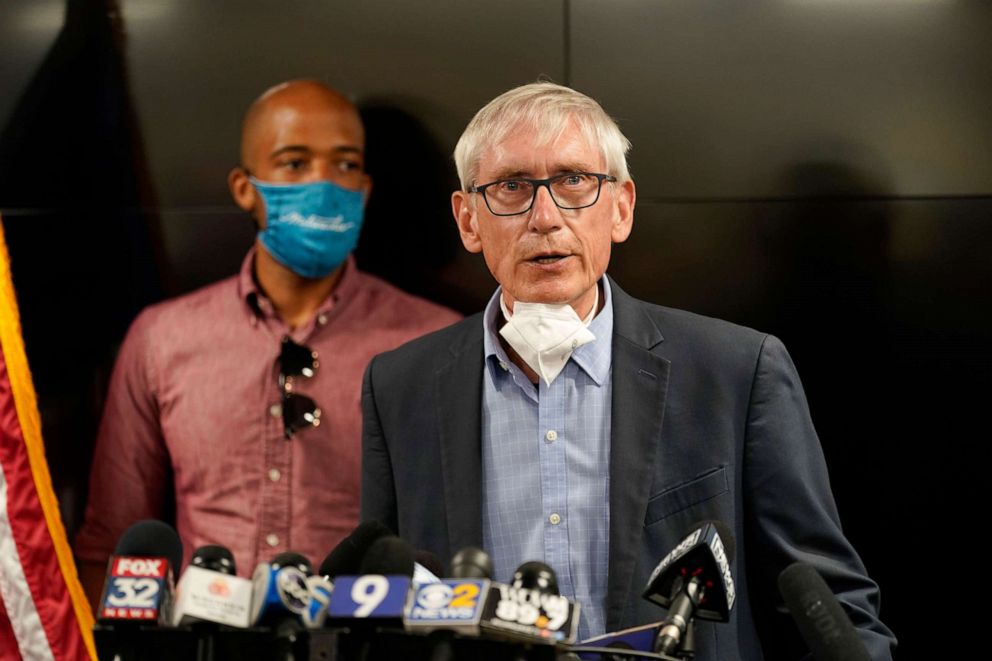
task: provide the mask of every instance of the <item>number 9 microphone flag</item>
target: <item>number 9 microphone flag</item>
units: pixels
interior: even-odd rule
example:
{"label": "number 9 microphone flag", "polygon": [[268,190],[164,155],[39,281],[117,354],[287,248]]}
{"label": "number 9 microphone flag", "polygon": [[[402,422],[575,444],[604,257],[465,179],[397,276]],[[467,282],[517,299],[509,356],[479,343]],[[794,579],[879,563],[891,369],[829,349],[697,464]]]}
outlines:
{"label": "number 9 microphone flag", "polygon": [[93,618],[78,578],[46,462],[36,398],[25,353],[3,229],[0,221],[0,656],[1,660],[85,660],[97,658],[92,637]]}

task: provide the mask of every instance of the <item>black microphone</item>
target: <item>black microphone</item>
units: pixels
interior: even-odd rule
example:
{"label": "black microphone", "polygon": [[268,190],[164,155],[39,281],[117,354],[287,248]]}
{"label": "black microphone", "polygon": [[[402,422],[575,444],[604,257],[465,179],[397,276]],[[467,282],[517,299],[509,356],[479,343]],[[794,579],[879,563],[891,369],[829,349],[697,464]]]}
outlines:
{"label": "black microphone", "polygon": [[142,658],[144,644],[148,637],[145,628],[166,625],[171,621],[175,591],[174,576],[178,572],[183,556],[182,544],[177,533],[171,526],[157,520],[144,520],[134,524],[122,534],[109,561],[105,585],[96,615],[98,619],[93,628],[95,644],[100,658],[114,658],[126,661]]}
{"label": "black microphone", "polygon": [[415,586],[404,619],[405,628],[410,632],[435,635],[431,658],[450,658],[453,654],[451,648],[452,634],[458,633],[475,637],[480,636],[480,622],[486,601],[490,593],[492,565],[491,559],[484,551],[470,547],[456,553],[450,564],[449,577],[434,583]]}
{"label": "black microphone", "polygon": [[453,578],[468,578],[491,579],[494,569],[492,561],[489,555],[480,549],[473,547],[467,547],[460,550],[451,558],[449,576]]}
{"label": "black microphone", "polygon": [[253,587],[252,606],[250,620],[253,626],[269,626],[279,631],[289,631],[301,628],[303,623],[303,614],[310,607],[311,593],[308,579],[312,574],[312,565],[306,557],[296,552],[288,551],[276,555],[270,562],[257,565],[251,581]]}
{"label": "black microphone", "polygon": [[410,544],[398,537],[390,535],[380,538],[372,544],[360,564],[359,575],[389,575],[404,576],[412,578],[414,574],[415,552]]}
{"label": "black microphone", "polygon": [[251,582],[236,575],[234,556],[228,548],[218,545],[203,545],[194,551],[189,565],[179,581],[173,619],[173,625],[197,625],[197,630],[206,635],[215,630],[217,626],[204,626],[208,623],[243,628],[248,628],[252,595]]}
{"label": "black microphone", "polygon": [[851,622],[827,584],[813,567],[805,563],[797,562],[784,569],[778,577],[779,590],[804,640],[807,644],[815,661],[870,661],[870,656]]}
{"label": "black microphone", "polygon": [[108,563],[108,570],[98,616],[101,623],[106,624],[133,622],[140,624],[167,624],[170,619],[174,594],[174,576],[178,571],[183,555],[182,544],[176,531],[169,525],[157,520],[143,520],[134,524],[123,533]]}
{"label": "black microphone", "polygon": [[319,575],[333,579],[340,575],[356,575],[360,573],[360,564],[372,545],[380,538],[393,535],[390,529],[378,521],[368,521],[360,524],[331,551],[322,562],[318,571]]}
{"label": "black microphone", "polygon": [[543,562],[531,561],[522,564],[514,574],[512,585],[492,583],[483,611],[480,624],[482,630],[488,634],[533,642],[554,643],[571,643],[575,641],[579,618],[579,605],[560,595],[555,572]]}
{"label": "black microphone", "polygon": [[420,550],[416,550],[414,557],[415,559],[413,580],[415,585],[419,585],[427,583],[436,583],[440,581],[440,577],[444,574],[444,569],[443,564],[438,556],[430,551]]}
{"label": "black microphone", "polygon": [[537,591],[543,594],[560,595],[556,574],[551,567],[541,561],[528,561],[519,566],[512,578],[511,585],[515,588],[524,588]]}
{"label": "black microphone", "polygon": [[734,554],[734,543],[731,531],[721,522],[710,521],[697,524],[685,539],[661,561],[653,572],[643,593],[643,597],[668,609],[669,613],[660,630],[656,644],[656,652],[669,656],[681,648],[684,653],[690,651],[686,641],[691,637],[691,623],[694,618],[726,622],[736,596],[734,584],[730,569],[730,559]]}

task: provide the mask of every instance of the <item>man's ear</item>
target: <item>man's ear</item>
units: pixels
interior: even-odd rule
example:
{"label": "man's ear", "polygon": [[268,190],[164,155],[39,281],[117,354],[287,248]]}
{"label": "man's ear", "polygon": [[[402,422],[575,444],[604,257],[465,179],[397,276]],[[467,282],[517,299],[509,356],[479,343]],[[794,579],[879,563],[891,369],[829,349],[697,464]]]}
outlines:
{"label": "man's ear", "polygon": [[239,208],[251,214],[255,211],[259,201],[255,188],[251,183],[247,172],[242,166],[236,166],[230,172],[228,176],[228,185],[233,199]]}
{"label": "man's ear", "polygon": [[633,214],[636,198],[636,189],[633,181],[629,180],[615,185],[616,195],[615,203],[617,208],[617,216],[611,228],[611,240],[615,243],[621,243],[628,238],[632,230]]}
{"label": "man's ear", "polygon": [[469,252],[474,253],[482,252],[482,242],[478,232],[477,216],[474,201],[471,194],[463,191],[454,191],[451,200],[453,213],[463,245]]}

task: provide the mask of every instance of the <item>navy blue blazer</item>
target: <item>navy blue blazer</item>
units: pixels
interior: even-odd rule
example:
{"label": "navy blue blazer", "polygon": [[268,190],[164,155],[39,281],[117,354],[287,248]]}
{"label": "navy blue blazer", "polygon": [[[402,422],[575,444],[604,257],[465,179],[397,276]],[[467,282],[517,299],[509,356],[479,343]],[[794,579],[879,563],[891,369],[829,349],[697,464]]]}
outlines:
{"label": "navy blue blazer", "polygon": [[[702,519],[722,520],[733,532],[737,543],[732,565],[738,596],[729,623],[698,623],[696,631],[697,661],[798,659],[806,653],[776,591],[777,573],[796,560],[812,564],[821,573],[856,626],[874,659],[889,659],[896,639],[878,618],[879,592],[841,529],[823,457],[796,370],[782,343],[777,338],[729,323],[643,302],[626,295],[611,279],[614,310],[607,630],[615,630],[663,619],[666,611],[639,596],[654,566]],[[481,408],[483,360],[483,322],[481,313],[377,357],[369,364],[363,386],[362,520],[380,520],[416,547],[447,559],[464,546],[482,546]]]}

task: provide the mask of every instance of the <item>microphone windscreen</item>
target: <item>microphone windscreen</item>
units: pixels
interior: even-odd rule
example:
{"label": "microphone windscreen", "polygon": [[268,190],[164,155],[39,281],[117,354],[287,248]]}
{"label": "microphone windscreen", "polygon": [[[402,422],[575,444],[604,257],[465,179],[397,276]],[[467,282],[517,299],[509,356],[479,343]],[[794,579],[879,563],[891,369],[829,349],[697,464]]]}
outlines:
{"label": "microphone windscreen", "polygon": [[115,556],[154,556],[167,558],[174,572],[178,572],[183,556],[183,550],[181,541],[176,531],[170,526],[164,522],[152,519],[146,519],[138,522],[129,527],[120,537],[114,552]]}
{"label": "microphone windscreen", "polygon": [[291,551],[288,551],[277,554],[269,563],[275,567],[295,567],[307,575],[312,575],[312,565],[309,559],[305,556],[299,553]]}
{"label": "microphone windscreen", "polygon": [[190,564],[194,566],[228,575],[236,575],[236,569],[234,557],[230,550],[226,547],[219,545],[205,545],[197,548],[193,553]]}
{"label": "microphone windscreen", "polygon": [[378,574],[385,575],[400,575],[412,577],[414,573],[414,550],[410,544],[396,536],[387,536],[379,539],[371,546],[361,563],[359,571],[360,575]]}
{"label": "microphone windscreen", "polygon": [[428,551],[420,550],[416,550],[414,558],[417,563],[436,577],[440,577],[444,574],[443,564],[438,556]]}
{"label": "microphone windscreen", "polygon": [[359,575],[362,560],[374,542],[383,537],[393,534],[391,530],[383,524],[377,521],[368,521],[360,524],[328,554],[321,564],[319,570],[320,575],[332,578],[342,575]]}
{"label": "microphone windscreen", "polygon": [[482,550],[474,547],[467,547],[458,551],[452,558],[450,565],[450,577],[455,578],[480,578],[491,579],[494,571],[493,563],[489,555]]}
{"label": "microphone windscreen", "polygon": [[802,636],[816,661],[871,661],[866,648],[830,588],[816,570],[808,564],[798,562],[791,565],[780,574],[778,580],[779,590]]}
{"label": "microphone windscreen", "polygon": [[555,572],[550,566],[540,561],[529,561],[520,565],[514,574],[512,580],[513,587],[531,589],[543,594],[560,595]]}

